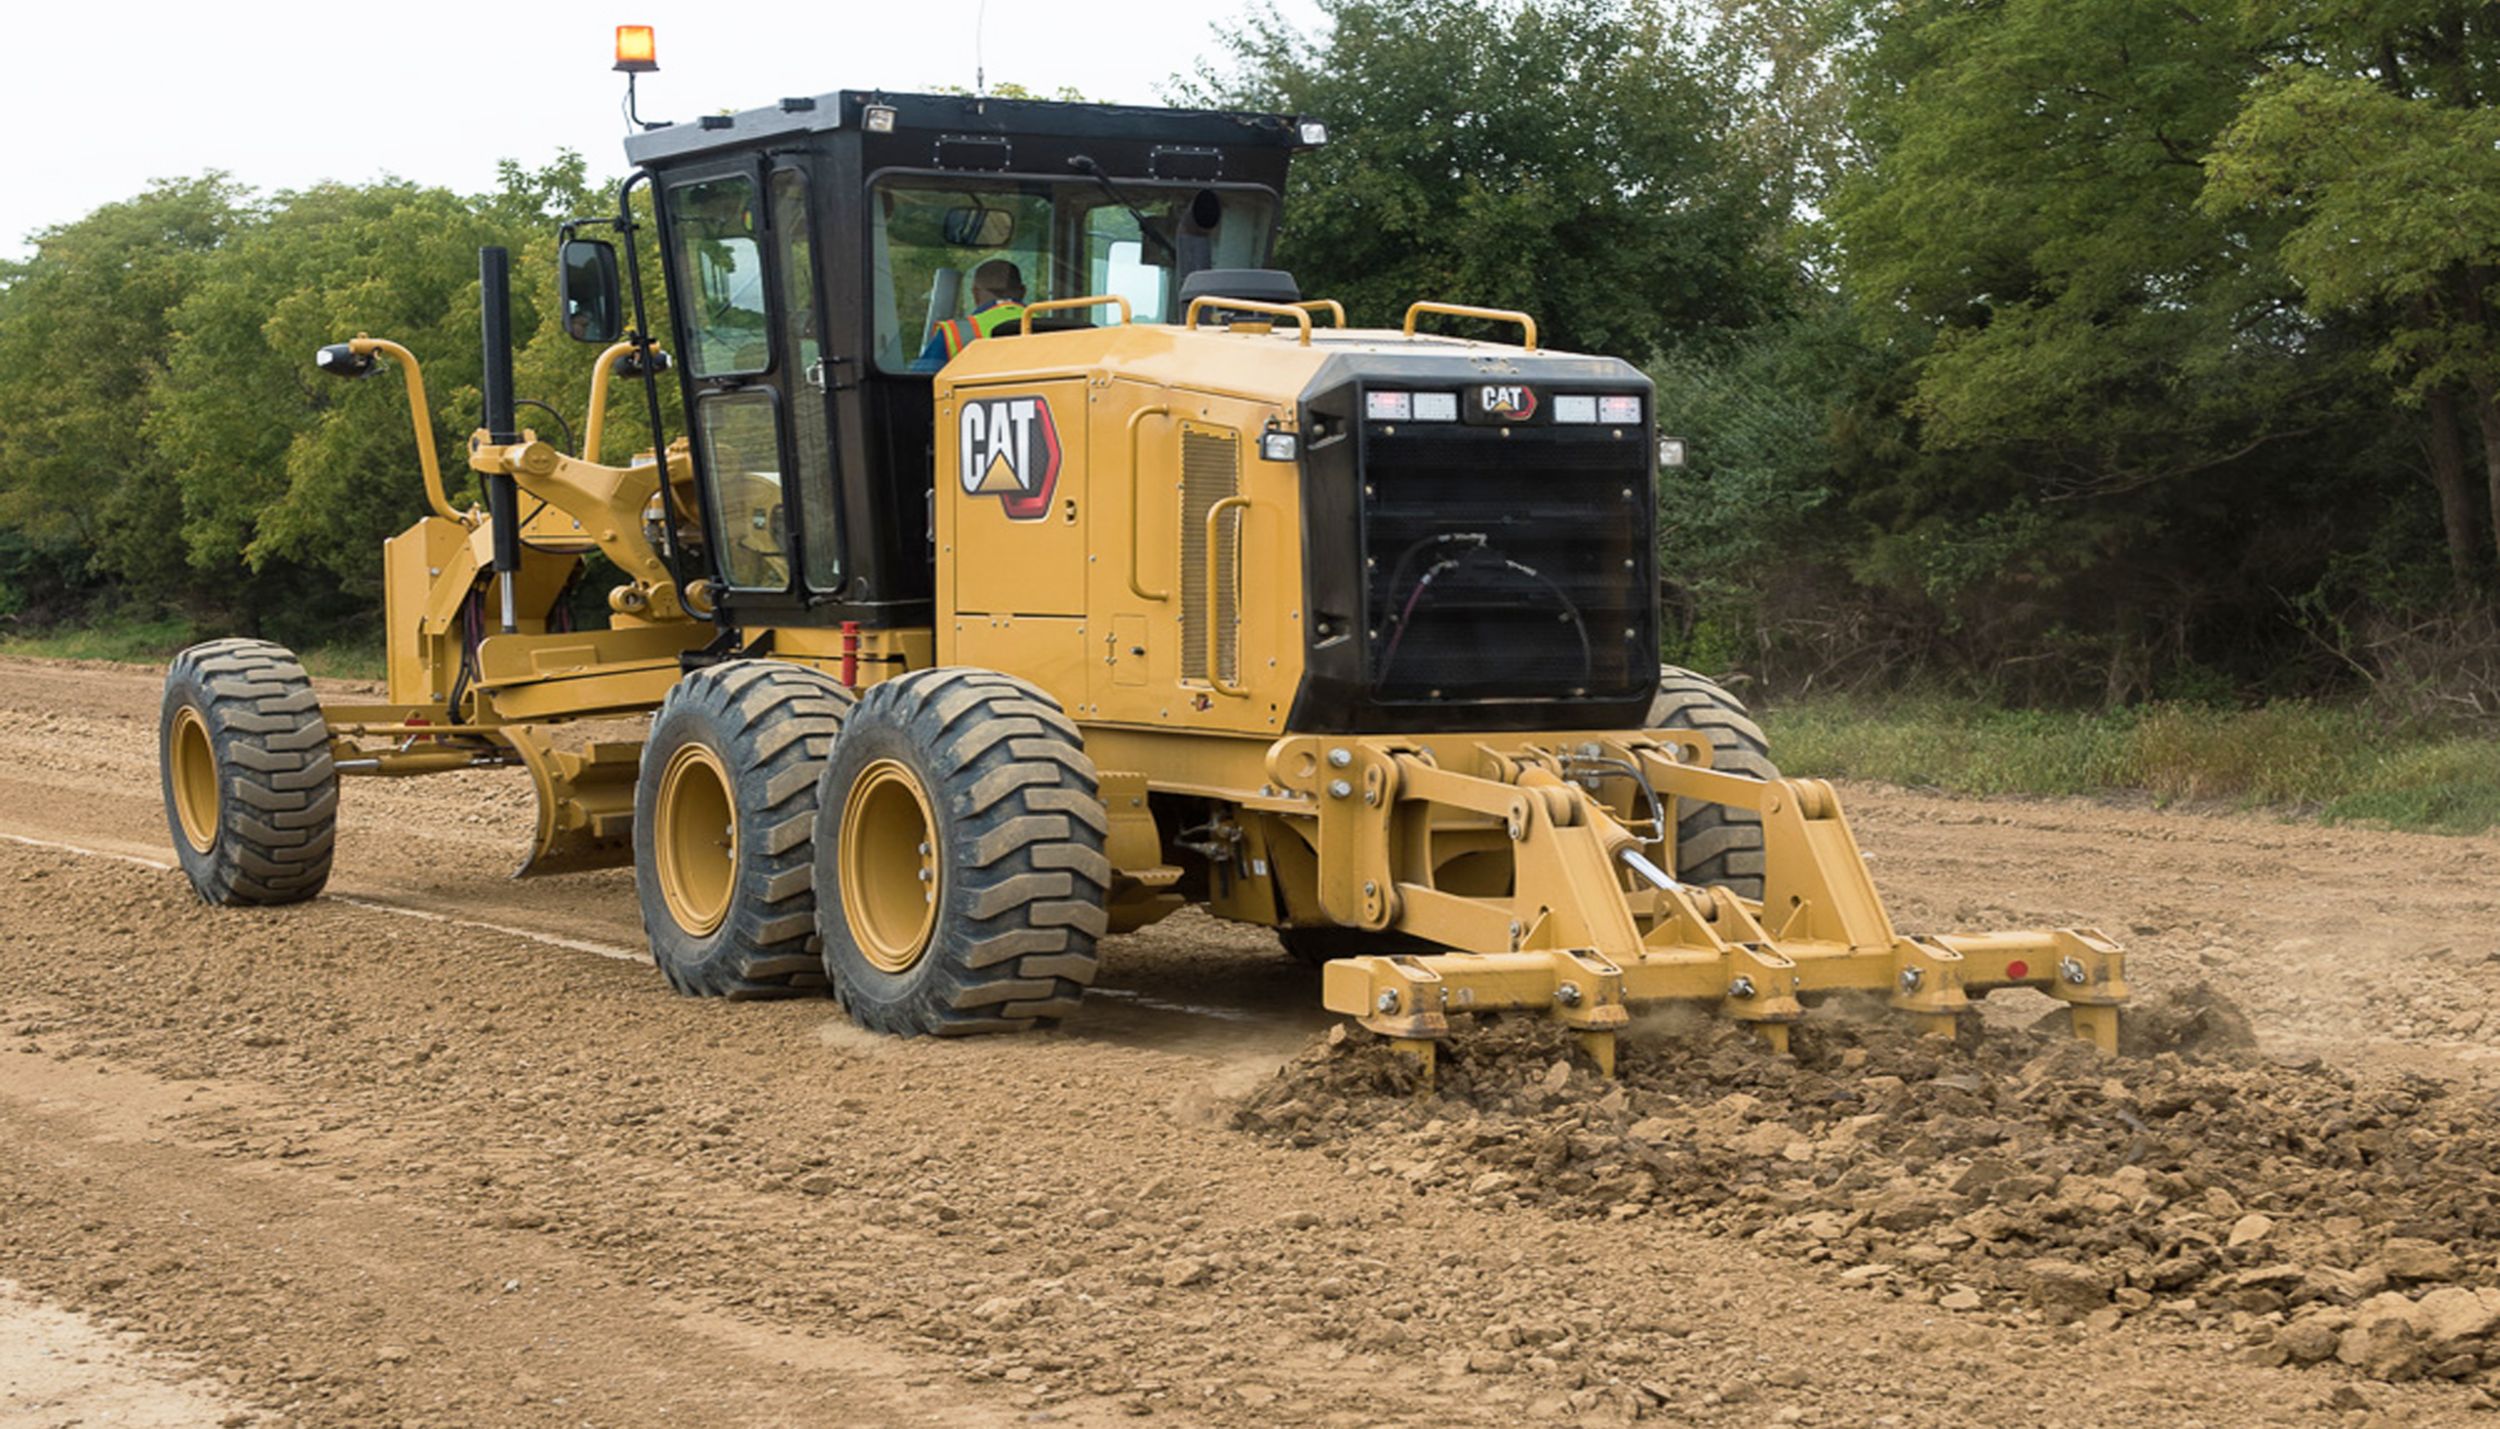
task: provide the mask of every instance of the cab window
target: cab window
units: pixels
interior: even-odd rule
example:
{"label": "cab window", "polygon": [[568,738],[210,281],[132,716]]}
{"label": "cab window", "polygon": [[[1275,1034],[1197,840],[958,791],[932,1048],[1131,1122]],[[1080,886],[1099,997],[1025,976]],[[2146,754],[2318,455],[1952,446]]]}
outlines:
{"label": "cab window", "polygon": [[745,177],[727,177],[677,185],[669,191],[670,228],[676,268],[684,283],[692,369],[694,377],[760,373],[769,367],[769,330],[754,183]]}
{"label": "cab window", "polygon": [[[1128,299],[1137,322],[1175,321],[1178,285],[1188,274],[1210,267],[1256,267],[1265,261],[1273,240],[1276,202],[1266,189],[1211,189],[1201,185],[1118,180],[1119,200],[1091,180],[895,176],[877,181],[870,192],[876,364],[886,373],[927,372],[941,364],[924,356],[940,325],[972,312],[972,274],[987,262],[1004,259],[1022,274],[1027,303],[1113,293]],[[1056,327],[1104,321],[1102,313],[1051,314],[1042,325]]]}
{"label": "cab window", "polygon": [[783,590],[790,584],[786,547],[788,531],[783,494],[777,406],[771,393],[760,389],[709,395],[699,400],[696,427],[709,470],[713,510],[711,527],[719,546],[719,568],[729,585],[743,590]]}

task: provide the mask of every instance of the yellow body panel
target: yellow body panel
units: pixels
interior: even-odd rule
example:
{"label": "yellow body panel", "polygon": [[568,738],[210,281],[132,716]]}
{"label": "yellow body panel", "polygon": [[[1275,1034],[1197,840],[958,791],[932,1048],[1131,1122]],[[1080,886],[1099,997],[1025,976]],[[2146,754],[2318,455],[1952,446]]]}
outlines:
{"label": "yellow body panel", "polygon": [[[1326,924],[1425,941],[1442,953],[1345,958],[1328,965],[1325,1000],[1424,1058],[1455,1012],[1539,1008],[1567,1025],[1606,1067],[1629,1004],[1668,998],[1714,1003],[1781,1046],[1807,995],[1849,988],[1883,996],[1930,1031],[1948,1031],[1970,996],[2017,984],[2043,990],[2073,1010],[2075,1031],[2107,1047],[2126,991],[2121,952],[2089,930],[1921,937],[1894,930],[1831,789],[1818,781],[1744,778],[1710,769],[1710,743],[1693,733],[1589,730],[1351,737],[1284,733],[1304,671],[1301,468],[1262,458],[1262,435],[1300,431],[1298,400],[1331,357],[1441,350],[1501,374],[1521,349],[1410,336],[1419,313],[1476,311],[1419,304],[1405,334],[1314,329],[1303,310],[1229,328],[1120,325],[974,342],[937,376],[932,500],[937,567],[931,628],[871,631],[743,625],[738,644],[866,686],[930,664],[984,667],[1028,680],[1057,699],[1081,727],[1107,816],[1110,928],[1141,927],[1195,897],[1220,916],[1270,925]],[[517,582],[518,632],[489,634],[463,673],[464,607],[490,576],[492,531],[481,513],[450,511],[429,466],[430,514],[386,546],[390,704],[331,710],[342,770],[402,775],[517,761],[537,784],[542,814],[530,872],[627,862],[639,745],[619,740],[559,748],[545,725],[646,712],[681,678],[681,657],[719,638],[712,621],[690,617],[643,528],[662,466],[601,467],[529,437],[507,447],[471,441],[470,466],[508,475],[540,502]],[[1757,811],[1766,831],[1762,899],[1676,881],[1675,808],[1688,799]],[[606,632],[549,631],[545,615],[594,547],[625,572]],[[680,509],[697,522],[683,446],[668,455]]]}

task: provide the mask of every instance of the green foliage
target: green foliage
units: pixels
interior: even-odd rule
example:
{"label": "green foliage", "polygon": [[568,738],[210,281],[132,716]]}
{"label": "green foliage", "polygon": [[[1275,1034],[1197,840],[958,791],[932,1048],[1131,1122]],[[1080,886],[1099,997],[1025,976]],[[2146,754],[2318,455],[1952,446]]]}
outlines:
{"label": "green foliage", "polygon": [[1777,226],[1754,162],[1733,140],[1722,89],[1679,19],[1651,0],[1519,5],[1500,0],[1324,0],[1326,34],[1306,37],[1269,10],[1232,34],[1233,68],[1203,75],[1184,92],[1189,101],[1325,117],[1332,143],[1297,160],[1279,262],[1295,271],[1307,293],[1340,298],[1358,323],[1396,323],[1411,302],[1427,298],[1531,311],[1551,344],[1644,359],[1701,330],[1740,327],[1767,313],[1785,294],[1777,268],[1764,260]]}
{"label": "green foliage", "polygon": [[241,220],[238,190],[220,175],[167,183],[35,236],[33,257],[0,270],[0,527],[11,539],[0,559],[14,606],[40,610],[105,578],[142,586],[180,587],[179,503],[168,466],[143,431],[173,332],[171,312],[189,296]]}
{"label": "green foliage", "polygon": [[[346,384],[317,374],[309,360],[315,348],[365,331],[405,343],[423,361],[435,440],[455,493],[468,485],[461,453],[479,412],[477,248],[498,243],[514,251],[518,386],[551,402],[577,431],[594,352],[564,338],[555,322],[554,222],[605,207],[576,155],[532,172],[507,162],[494,192],[469,196],[392,181],[256,197],[218,176],[167,184],[39,235],[33,257],[0,271],[0,610],[30,629],[85,613],[149,633],[220,611],[207,625],[282,628],[311,640],[328,639],[341,620],[372,623],[379,592],[378,544],[423,511],[415,439],[398,373]],[[621,460],[643,436],[631,387],[620,387],[606,455]],[[525,409],[525,421],[557,433],[559,425]]]}
{"label": "green foliage", "polygon": [[307,361],[314,348],[364,331],[391,337],[420,355],[433,408],[435,440],[453,482],[479,400],[477,250],[498,243],[524,256],[514,294],[515,333],[536,334],[552,310],[549,265],[525,260],[545,253],[553,221],[592,204],[578,158],[536,174],[506,166],[504,190],[481,201],[411,185],[327,186],[283,196],[240,234],[172,316],[179,333],[147,430],[169,460],[182,493],[186,544],[196,567],[266,569],[274,560],[320,569],[363,601],[379,596],[379,540],[405,526],[424,507],[416,447],[400,382],[385,379],[342,384],[318,375]]}
{"label": "green foliage", "polygon": [[[2300,67],[2276,73],[2251,98],[2216,148],[2202,207],[2217,217],[2253,213],[2292,219],[2279,253],[2314,311],[2377,317],[2377,367],[2399,379],[2408,399],[2460,381],[2487,392],[2500,378],[2500,357],[2484,295],[2500,253],[2500,110],[2458,102],[2466,92],[2434,72],[2425,93],[2410,92],[2392,42],[2364,74]],[[2476,57],[2447,51],[2433,62],[2451,69],[2500,63],[2500,42],[2484,35]]]}
{"label": "green foliage", "polygon": [[1857,778],[1978,795],[2145,795],[2162,802],[2276,809],[2325,819],[2470,834],[2500,825],[2500,768],[2490,740],[2430,727],[2385,723],[2358,709],[2291,701],[2244,709],[2171,702],[2110,713],[2002,709],[1980,703],[1931,699],[1886,702],[1822,700],[1775,707],[1762,720],[1785,771],[1793,776]]}
{"label": "green foliage", "polygon": [[[0,655],[33,658],[103,661],[160,668],[184,647],[232,632],[221,626],[174,615],[142,618],[112,618],[34,635],[12,635],[0,626]],[[381,680],[386,658],[381,640],[367,636],[336,640],[302,641],[296,645],[301,662],[315,677],[362,680]]]}

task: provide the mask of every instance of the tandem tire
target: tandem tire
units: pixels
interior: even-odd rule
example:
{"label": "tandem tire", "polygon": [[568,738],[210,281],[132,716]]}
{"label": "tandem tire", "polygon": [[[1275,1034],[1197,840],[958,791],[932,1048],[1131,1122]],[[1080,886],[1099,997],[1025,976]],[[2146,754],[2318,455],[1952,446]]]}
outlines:
{"label": "tandem tire", "polygon": [[336,842],[337,782],[328,728],[308,676],[292,652],[271,642],[226,638],[193,646],[177,655],[168,669],[160,715],[160,769],[169,829],[181,868],[202,901],[220,906],[268,906],[314,898],[327,883]]}
{"label": "tandem tire", "polygon": [[[1713,681],[1686,669],[1661,667],[1661,687],[1647,722],[1647,728],[1684,730],[1704,735],[1712,745],[1712,768],[1725,772],[1765,779],[1781,777],[1769,754],[1767,739],[1741,702]],[[1691,884],[1724,886],[1744,898],[1758,900],[1763,896],[1765,863],[1764,836],[1759,812],[1696,801],[1678,808],[1676,823],[1677,878]]]}
{"label": "tandem tire", "polygon": [[817,821],[818,775],[854,702],[849,689],[813,668],[772,660],[739,660],[697,669],[671,688],[654,717],[636,782],[634,840],[637,891],[654,961],[672,987],[687,995],[747,999],[793,995],[822,989],[821,961],[813,945],[815,906],[811,847]]}
{"label": "tandem tire", "polygon": [[855,1024],[899,1035],[995,1033],[1048,1026],[1076,1011],[1094,976],[1111,869],[1104,852],[1108,822],[1079,732],[1048,695],[1018,679],[979,669],[928,669],[876,684],[861,697],[822,776],[822,820],[815,846],[817,916],[826,973]]}

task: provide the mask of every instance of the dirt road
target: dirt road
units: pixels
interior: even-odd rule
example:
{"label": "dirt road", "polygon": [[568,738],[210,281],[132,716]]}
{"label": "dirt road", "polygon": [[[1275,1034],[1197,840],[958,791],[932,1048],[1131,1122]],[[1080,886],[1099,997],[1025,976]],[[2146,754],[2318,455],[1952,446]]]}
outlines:
{"label": "dirt road", "polygon": [[[824,1001],[735,1006],[674,998],[644,961],[628,874],[510,882],[530,817],[524,781],[485,775],[347,785],[335,896],[276,913],[201,909],[166,860],[153,747],[157,684],[147,671],[0,660],[0,1279],[201,1373],[234,1423],[863,1423],[1501,1424],[1577,1417],[1791,1423],[2241,1424],[2259,1420],[2463,1420],[2490,1399],[2472,1378],[2378,1385],[2342,1368],[2267,1364],[2261,1311],[2218,1301],[2073,1323],[2015,1305],[1950,1309],[1928,1288],[1855,1275],[1787,1240],[1652,1208],[1601,1216],[1412,1175],[1400,1138],[1340,1114],[1301,1135],[1263,1134],[1236,1110],[1327,1027],[1311,982],[1264,937],[1190,917],[1105,945],[1103,982],[1083,1015],[1053,1035],[948,1043],[870,1038]],[[2437,839],[2065,803],[1975,802],[1857,789],[1851,813],[1905,927],[2098,923],[2130,944],[2140,989],[2205,980],[2248,1010],[2267,1051],[2478,1087],[2500,1055],[2500,839]]]}

